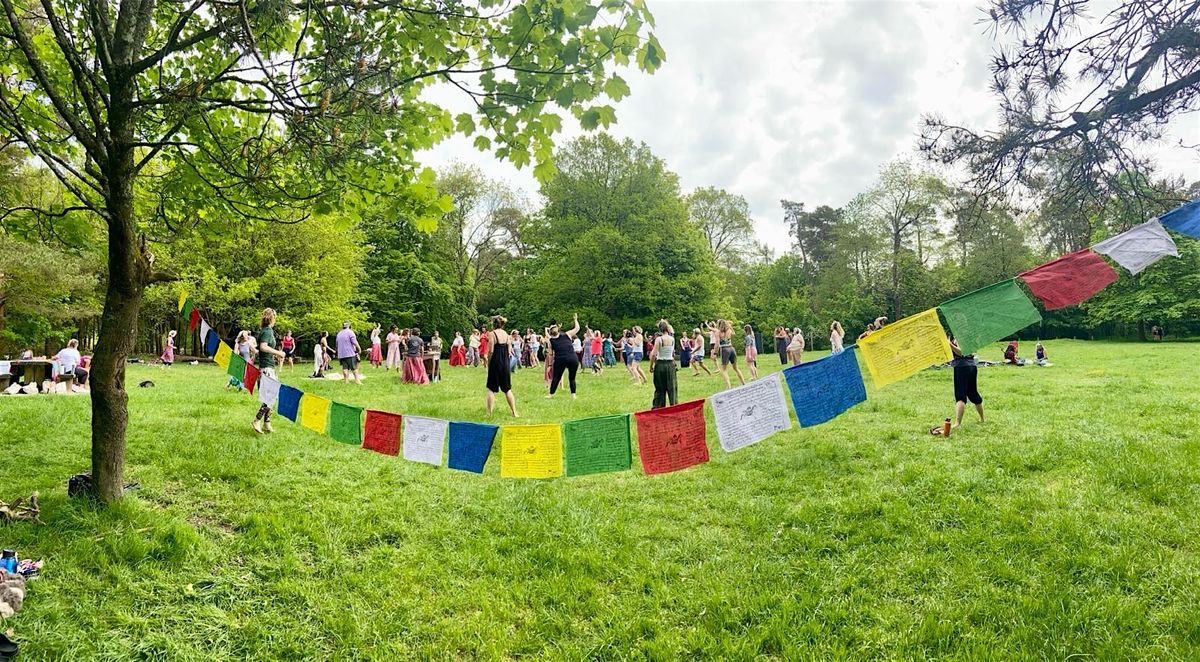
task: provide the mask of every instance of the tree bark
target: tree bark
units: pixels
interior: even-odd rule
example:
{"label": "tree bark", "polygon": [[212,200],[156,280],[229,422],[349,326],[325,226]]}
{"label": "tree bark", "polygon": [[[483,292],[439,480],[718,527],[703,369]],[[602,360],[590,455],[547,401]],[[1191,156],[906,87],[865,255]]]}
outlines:
{"label": "tree bark", "polygon": [[104,307],[91,372],[92,434],[92,488],[95,497],[106,503],[119,500],[123,494],[124,468],[128,414],[125,380],[126,361],[136,341],[138,316],[149,266],[138,247],[135,224],[134,193],[135,162],[129,118],[131,85],[114,90],[109,124],[113,139],[104,173],[108,236],[108,281]]}

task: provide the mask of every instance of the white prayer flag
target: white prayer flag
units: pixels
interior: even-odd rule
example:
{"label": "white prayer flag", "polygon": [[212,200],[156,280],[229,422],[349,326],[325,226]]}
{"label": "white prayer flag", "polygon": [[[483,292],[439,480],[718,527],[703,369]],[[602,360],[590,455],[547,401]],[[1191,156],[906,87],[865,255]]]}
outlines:
{"label": "white prayer flag", "polygon": [[211,328],[206,321],[202,319],[200,323],[200,332],[199,336],[201,345],[205,343],[209,332]]}
{"label": "white prayer flag", "polygon": [[448,420],[436,419],[413,416],[404,416],[403,421],[402,441],[403,451],[403,457],[407,460],[426,463],[436,466],[442,466],[442,461],[445,437],[448,427]]}
{"label": "white prayer flag", "polygon": [[788,430],[792,426],[779,373],[774,373],[766,377],[710,397],[715,417],[718,438],[721,446],[727,452],[735,451],[758,442],[778,432]]}
{"label": "white prayer flag", "polygon": [[274,408],[277,403],[281,386],[280,381],[265,374],[260,376],[258,387],[258,395],[260,402],[270,407]]}
{"label": "white prayer flag", "polygon": [[1094,252],[1106,255],[1135,275],[1165,256],[1179,257],[1177,247],[1157,218],[1156,218],[1106,240],[1092,247]]}

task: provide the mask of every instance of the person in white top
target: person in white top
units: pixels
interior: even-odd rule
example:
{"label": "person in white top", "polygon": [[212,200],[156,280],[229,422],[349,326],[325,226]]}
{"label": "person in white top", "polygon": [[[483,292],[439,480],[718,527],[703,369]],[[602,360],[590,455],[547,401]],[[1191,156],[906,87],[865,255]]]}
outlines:
{"label": "person in white top", "polygon": [[55,361],[58,367],[60,375],[65,374],[73,374],[75,378],[75,382],[76,386],[82,389],[87,387],[88,371],[81,367],[82,358],[78,349],[78,340],[72,338],[68,343],[55,357]]}
{"label": "person in white top", "polygon": [[845,332],[839,322],[835,320],[831,325],[830,341],[832,354],[837,354],[843,352],[843,340]]}

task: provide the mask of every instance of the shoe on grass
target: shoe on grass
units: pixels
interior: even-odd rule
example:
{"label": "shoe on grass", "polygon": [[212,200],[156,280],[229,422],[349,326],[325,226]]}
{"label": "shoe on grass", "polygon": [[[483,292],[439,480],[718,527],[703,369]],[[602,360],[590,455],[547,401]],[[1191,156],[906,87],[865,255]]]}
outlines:
{"label": "shoe on grass", "polygon": [[257,434],[263,434],[264,432],[261,421],[257,419],[252,423],[252,427]]}

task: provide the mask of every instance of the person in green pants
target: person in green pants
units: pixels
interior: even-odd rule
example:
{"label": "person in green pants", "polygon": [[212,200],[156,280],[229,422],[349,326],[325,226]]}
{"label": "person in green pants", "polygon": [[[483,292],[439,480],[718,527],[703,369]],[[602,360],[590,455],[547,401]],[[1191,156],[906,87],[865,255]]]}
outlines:
{"label": "person in green pants", "polygon": [[653,381],[655,389],[652,404],[653,409],[666,407],[668,400],[671,406],[677,404],[677,383],[676,366],[674,357],[675,341],[673,329],[666,319],[660,319],[657,326],[659,333],[654,342],[650,353]]}

